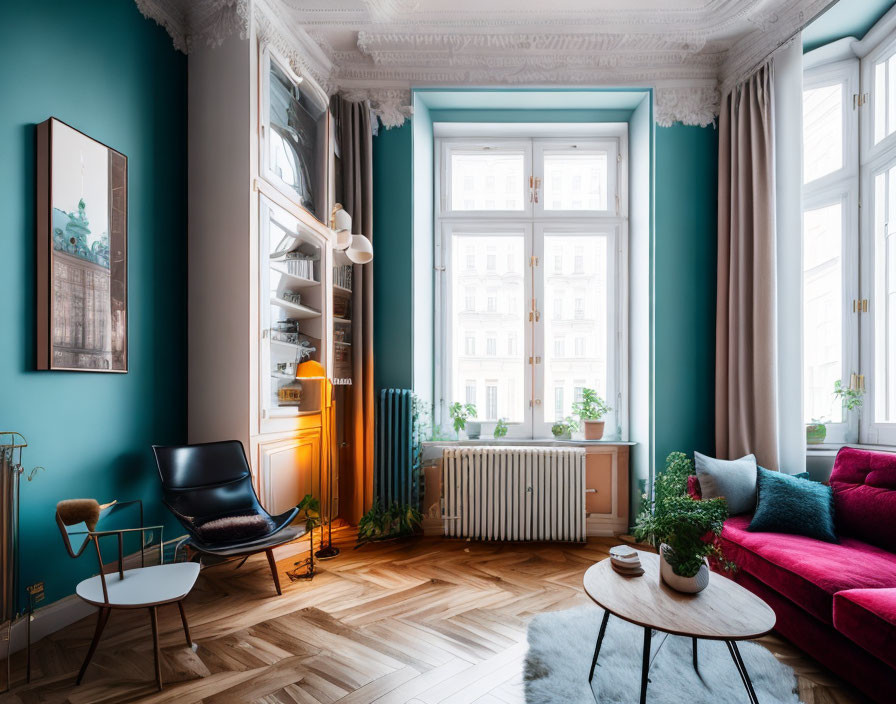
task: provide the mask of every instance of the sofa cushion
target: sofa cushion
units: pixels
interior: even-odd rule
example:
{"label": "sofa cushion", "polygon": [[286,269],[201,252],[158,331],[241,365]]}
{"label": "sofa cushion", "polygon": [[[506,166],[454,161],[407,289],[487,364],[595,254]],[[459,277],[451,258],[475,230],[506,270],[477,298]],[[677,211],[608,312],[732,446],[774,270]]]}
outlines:
{"label": "sofa cushion", "polygon": [[709,499],[723,497],[727,502],[730,516],[755,511],[757,499],[757,468],[755,456],[751,454],[736,460],[723,460],[710,457],[694,451],[696,477],[699,479],[702,498]]}
{"label": "sofa cushion", "polygon": [[869,652],[892,667],[896,668],[896,588],[889,589],[856,589],[838,592],[834,597],[833,606],[833,623],[836,629]]}
{"label": "sofa cushion", "polygon": [[829,482],[833,491],[838,534],[842,536],[850,536],[891,551],[896,552],[896,465],[896,454],[868,451],[845,447],[838,452]]}
{"label": "sofa cushion", "polygon": [[801,536],[779,533],[754,533],[747,530],[750,520],[750,516],[738,516],[727,519],[722,534],[722,547],[728,559],[823,622],[832,624],[833,594],[846,589],[896,587],[896,555],[853,538],[843,538],[839,544],[828,543]]}
{"label": "sofa cushion", "polygon": [[819,483],[759,468],[758,473],[758,500],[755,513],[749,526],[749,531],[786,533],[804,536],[833,543],[839,542],[834,526],[834,510],[831,487]]}

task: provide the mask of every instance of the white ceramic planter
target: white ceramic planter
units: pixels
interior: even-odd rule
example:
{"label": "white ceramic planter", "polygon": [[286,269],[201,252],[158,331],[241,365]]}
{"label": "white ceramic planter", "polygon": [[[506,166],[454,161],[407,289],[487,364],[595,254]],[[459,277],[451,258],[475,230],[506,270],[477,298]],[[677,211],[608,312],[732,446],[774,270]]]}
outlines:
{"label": "white ceramic planter", "polygon": [[481,431],[481,423],[476,421],[466,421],[465,429],[468,439],[474,440],[475,439],[480,439]]}
{"label": "white ceramic planter", "polygon": [[704,558],[704,563],[700,568],[697,574],[692,577],[683,577],[675,573],[665,558],[665,550],[670,550],[669,546],[665,544],[661,544],[659,553],[660,557],[660,578],[671,588],[683,593],[697,593],[708,587],[710,576],[710,572],[708,563]]}

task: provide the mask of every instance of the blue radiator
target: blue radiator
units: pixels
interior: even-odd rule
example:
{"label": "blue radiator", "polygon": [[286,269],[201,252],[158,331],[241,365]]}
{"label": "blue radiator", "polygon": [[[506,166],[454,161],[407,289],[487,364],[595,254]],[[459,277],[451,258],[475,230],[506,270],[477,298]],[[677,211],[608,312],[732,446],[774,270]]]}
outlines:
{"label": "blue radiator", "polygon": [[395,502],[419,508],[422,499],[417,436],[414,428],[412,391],[405,389],[382,389],[379,394],[376,439],[375,498],[384,506],[389,506]]}

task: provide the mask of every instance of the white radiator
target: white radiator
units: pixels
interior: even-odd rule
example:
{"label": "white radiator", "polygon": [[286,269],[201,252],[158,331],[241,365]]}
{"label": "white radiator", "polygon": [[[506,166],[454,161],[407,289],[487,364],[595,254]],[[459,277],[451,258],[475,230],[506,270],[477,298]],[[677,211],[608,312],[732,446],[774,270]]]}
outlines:
{"label": "white radiator", "polygon": [[451,537],[463,537],[486,540],[535,541],[585,541],[585,449],[580,447],[503,447],[487,446],[443,449],[442,470],[444,535]]}

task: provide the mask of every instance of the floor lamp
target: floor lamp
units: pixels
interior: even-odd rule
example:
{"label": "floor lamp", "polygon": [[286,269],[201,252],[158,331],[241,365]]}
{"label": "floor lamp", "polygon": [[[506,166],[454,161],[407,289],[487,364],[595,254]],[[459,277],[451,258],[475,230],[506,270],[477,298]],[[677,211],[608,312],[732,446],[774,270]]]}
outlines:
{"label": "floor lamp", "polygon": [[[296,378],[303,381],[320,381],[324,387],[322,415],[322,426],[323,440],[327,455],[327,492],[326,511],[328,536],[327,541],[314,555],[320,560],[335,558],[340,553],[339,549],[332,544],[332,515],[333,447],[332,439],[333,411],[333,386],[326,375],[326,371],[322,365],[315,360],[307,360],[298,365],[296,373]],[[321,467],[322,463],[319,463],[319,485],[322,485],[323,474]]]}

